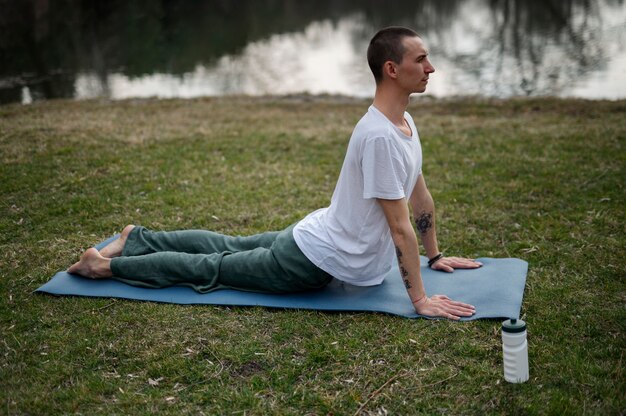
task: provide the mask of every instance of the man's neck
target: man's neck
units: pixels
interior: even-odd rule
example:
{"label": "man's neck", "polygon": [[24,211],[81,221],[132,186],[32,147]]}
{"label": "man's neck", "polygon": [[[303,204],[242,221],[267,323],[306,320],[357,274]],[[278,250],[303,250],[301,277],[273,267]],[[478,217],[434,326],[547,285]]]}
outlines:
{"label": "man's neck", "polygon": [[373,103],[373,105],[387,117],[390,121],[398,126],[402,126],[404,123],[404,114],[409,103],[409,96],[389,89],[377,88]]}

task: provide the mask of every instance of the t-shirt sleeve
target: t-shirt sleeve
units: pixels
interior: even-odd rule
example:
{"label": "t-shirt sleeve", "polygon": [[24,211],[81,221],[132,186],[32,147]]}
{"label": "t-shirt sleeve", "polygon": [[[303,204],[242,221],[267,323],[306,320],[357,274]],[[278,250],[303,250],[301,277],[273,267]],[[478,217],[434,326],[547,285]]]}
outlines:
{"label": "t-shirt sleeve", "polygon": [[407,177],[407,173],[403,165],[401,156],[396,148],[392,144],[390,139],[382,137],[378,137],[366,140],[364,144],[361,164],[363,177],[363,198],[367,199],[374,198],[390,199],[392,200],[404,198],[406,196],[403,189],[403,184]]}

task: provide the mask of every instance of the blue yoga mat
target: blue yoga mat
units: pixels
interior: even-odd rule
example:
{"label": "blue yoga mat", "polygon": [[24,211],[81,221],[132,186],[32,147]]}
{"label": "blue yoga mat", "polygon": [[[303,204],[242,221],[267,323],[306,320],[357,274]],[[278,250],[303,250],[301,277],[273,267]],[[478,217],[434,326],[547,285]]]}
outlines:
{"label": "blue yoga mat", "polygon": [[[60,271],[48,282],[35,291],[57,295],[67,295],[97,297],[107,297],[182,304],[200,304],[242,306],[260,306],[273,308],[306,309],[328,311],[366,311],[386,313],[412,318],[424,317],[415,312],[406,292],[398,268],[394,266],[380,286],[358,287],[335,280],[323,290],[291,294],[265,294],[231,290],[222,290],[201,294],[188,287],[179,286],[157,289],[135,287],[112,279],[94,280]],[[482,268],[470,270],[457,270],[453,273],[438,272],[425,267],[427,259],[422,257],[422,277],[428,295],[444,294],[453,299],[471,304],[477,308],[474,316],[462,320],[489,318],[519,318],[528,267],[527,262],[513,258],[500,259],[486,258],[476,259],[484,264]],[[100,249],[119,236],[114,236],[95,247]]]}

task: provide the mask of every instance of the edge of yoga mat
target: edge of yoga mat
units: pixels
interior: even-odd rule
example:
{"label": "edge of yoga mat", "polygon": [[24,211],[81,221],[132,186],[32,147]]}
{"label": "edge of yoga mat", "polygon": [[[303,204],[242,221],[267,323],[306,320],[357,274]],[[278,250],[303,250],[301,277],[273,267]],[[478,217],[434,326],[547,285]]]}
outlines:
{"label": "edge of yoga mat", "polygon": [[[93,297],[105,297],[182,304],[200,304],[230,306],[260,306],[272,308],[301,309],[341,312],[355,312],[364,311],[386,313],[411,318],[423,317],[415,312],[404,287],[398,268],[394,266],[381,285],[366,287],[353,286],[336,280],[322,290],[290,294],[268,294],[230,290],[220,290],[203,294],[196,292],[191,287],[175,286],[160,289],[140,288],[111,279],[96,280],[88,279],[62,271],[35,291],[55,295],[69,295]],[[425,266],[428,260],[422,256],[422,277],[428,294],[444,294],[453,299],[476,305],[476,314],[463,320],[494,318],[519,318],[528,267],[528,262],[515,258],[496,259],[490,258],[476,259],[484,264],[482,268],[471,270],[456,270],[453,274],[434,271]],[[115,235],[95,247],[99,249],[120,236]]]}

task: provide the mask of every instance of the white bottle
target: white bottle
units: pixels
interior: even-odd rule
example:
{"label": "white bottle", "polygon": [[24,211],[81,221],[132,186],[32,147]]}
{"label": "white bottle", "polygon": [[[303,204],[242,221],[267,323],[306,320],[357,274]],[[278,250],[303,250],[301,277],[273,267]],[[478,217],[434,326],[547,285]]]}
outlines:
{"label": "white bottle", "polygon": [[507,382],[516,383],[521,383],[527,381],[529,377],[528,350],[526,324],[523,320],[513,319],[502,322],[503,359],[504,363],[504,377]]}

